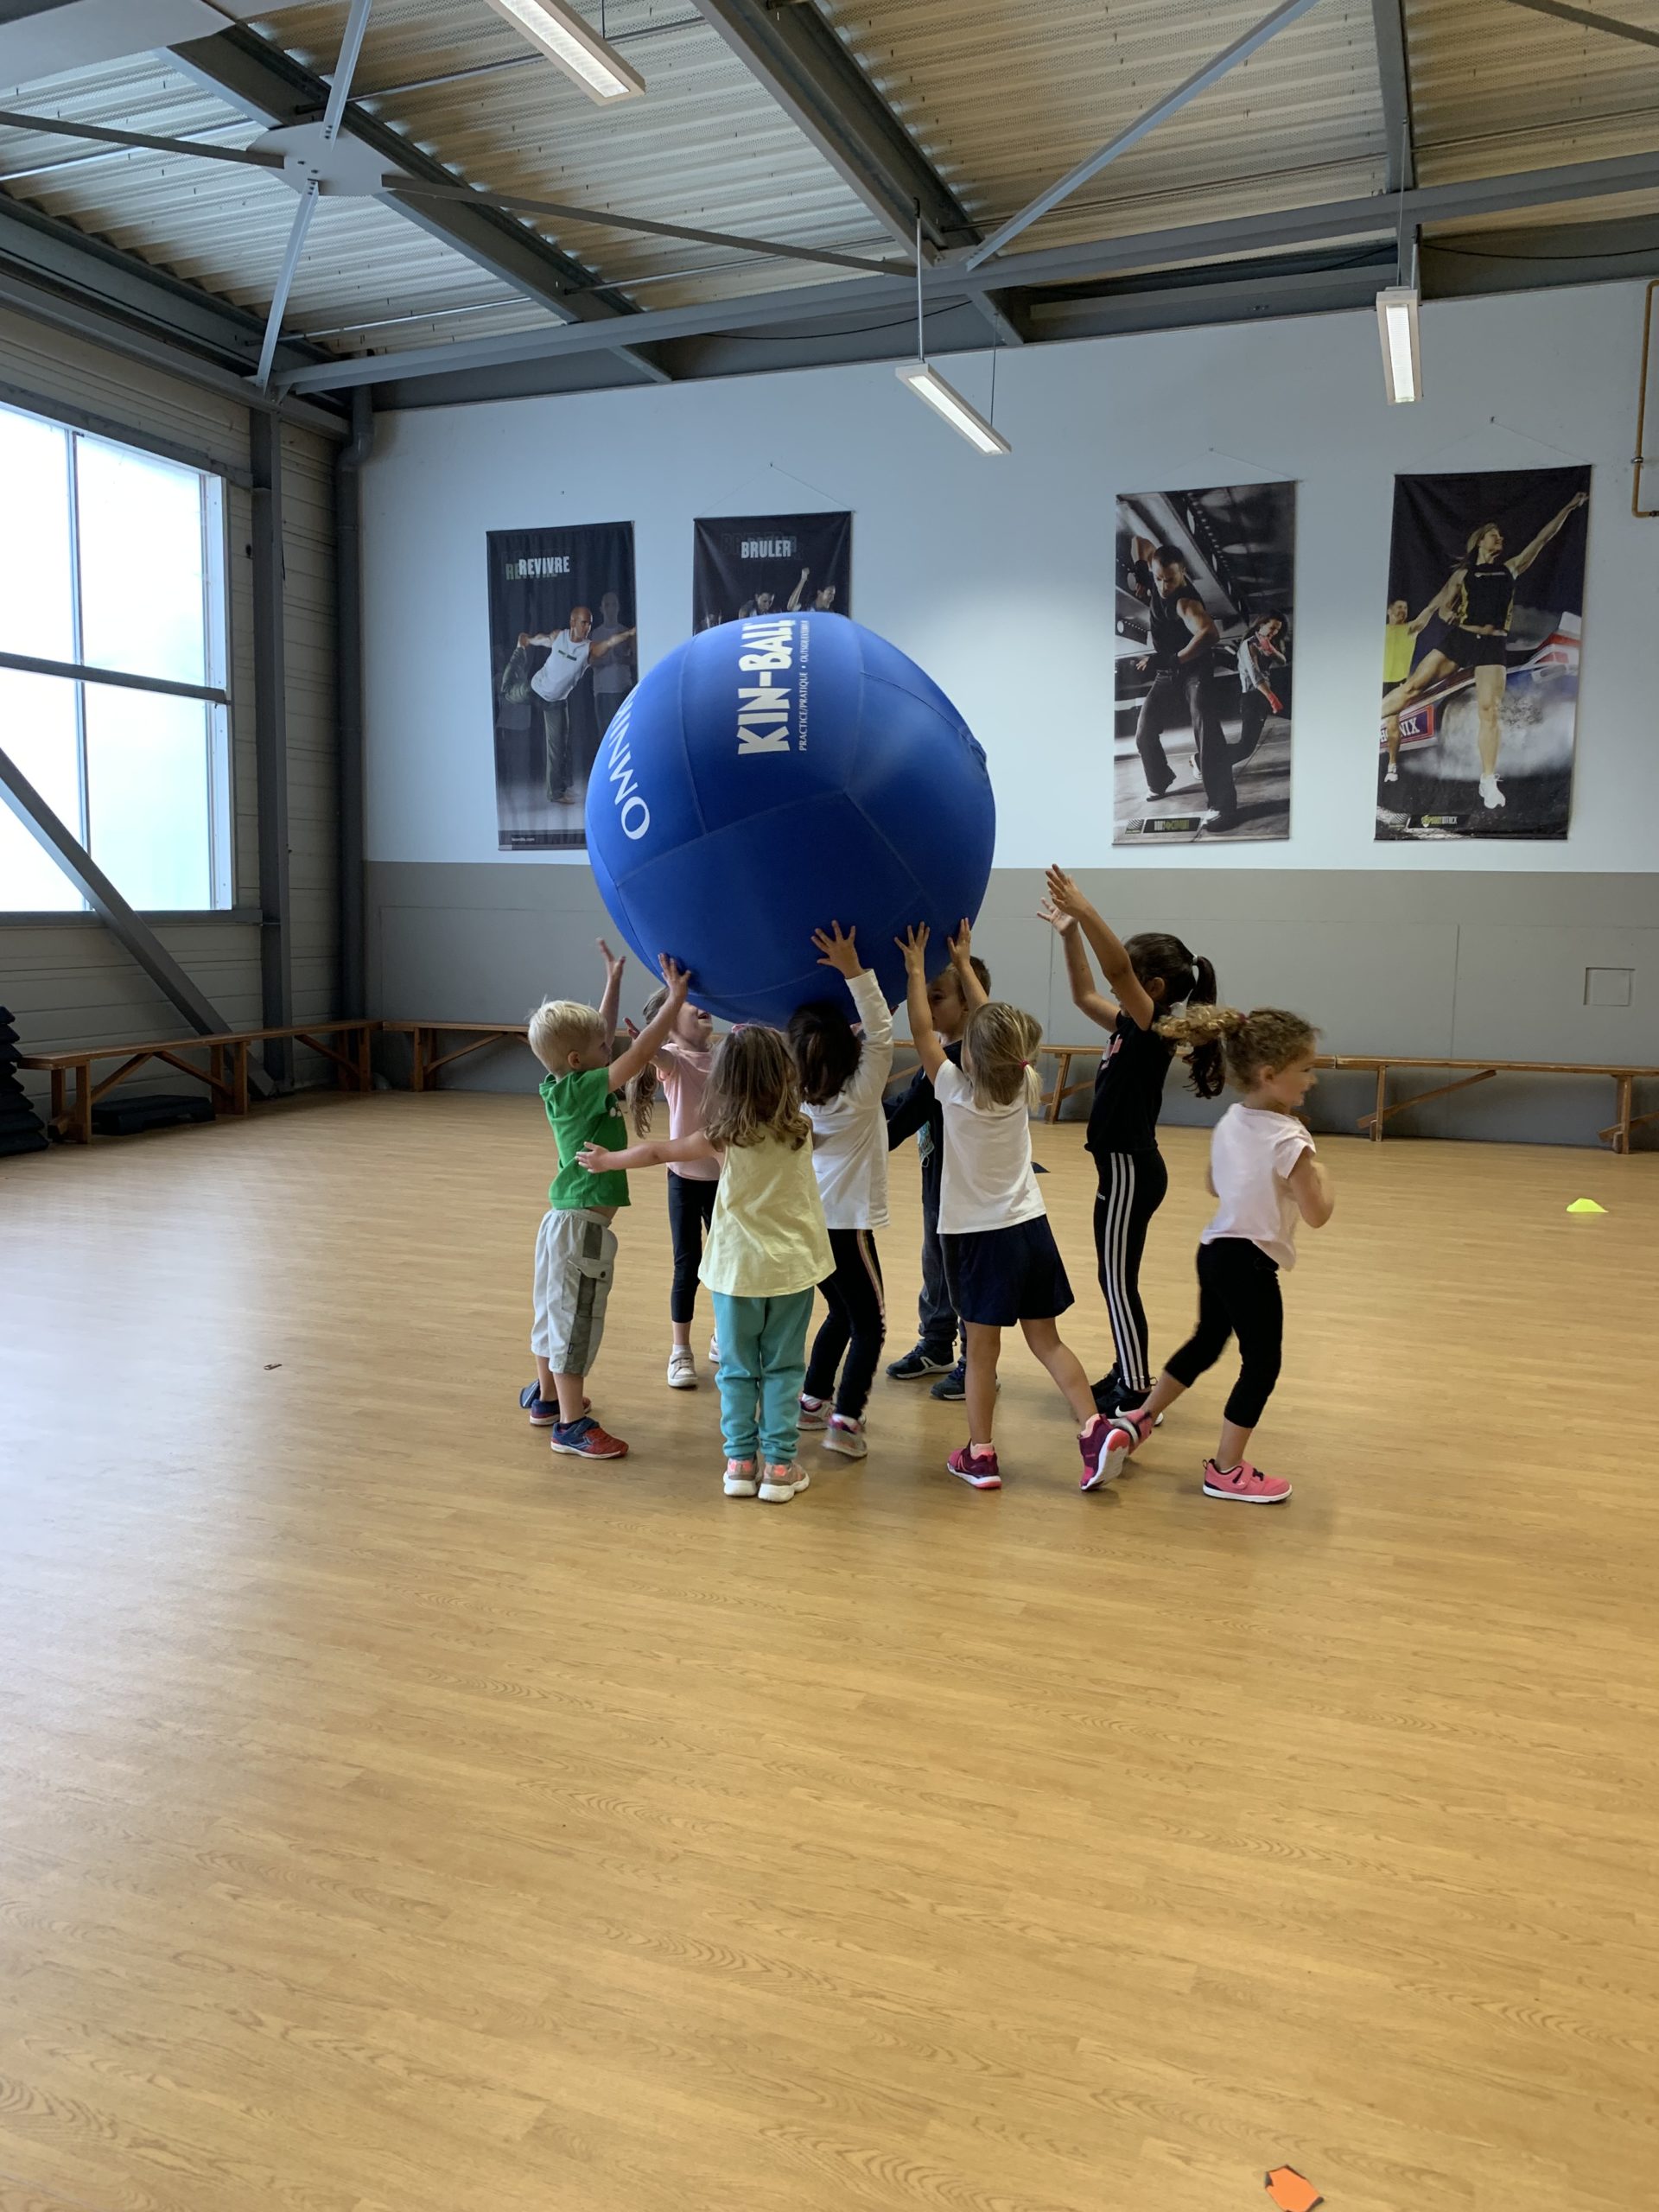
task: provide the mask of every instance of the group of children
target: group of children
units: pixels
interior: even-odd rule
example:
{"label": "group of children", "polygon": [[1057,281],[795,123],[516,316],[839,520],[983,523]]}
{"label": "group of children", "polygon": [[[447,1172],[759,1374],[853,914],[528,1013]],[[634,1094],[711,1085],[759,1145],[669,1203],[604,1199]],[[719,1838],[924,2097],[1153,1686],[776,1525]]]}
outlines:
{"label": "group of children", "polygon": [[[1058,1329],[1073,1298],[1033,1166],[1030,1132],[1041,1029],[1032,1015],[995,999],[964,920],[931,980],[925,926],[902,939],[916,1077],[888,1101],[894,1033],[883,991],[837,922],[813,936],[821,963],[846,989],[800,1008],[784,1031],[751,1023],[715,1041],[709,1016],[689,1004],[690,976],[667,954],[641,1029],[617,1037],[622,963],[608,952],[601,1006],[547,1001],[529,1025],[560,1161],[537,1243],[532,1345],[538,1373],[520,1402],[557,1452],[603,1460],[629,1449],[595,1419],[584,1389],[601,1337],[629,1170],[666,1166],[674,1258],[669,1387],[697,1387],[690,1333],[699,1281],[713,1294],[727,1495],[783,1503],[810,1484],[798,1457],[802,1431],[820,1432],[823,1449],[857,1460],[868,1453],[865,1416],[886,1332],[876,1233],[888,1223],[888,1150],[914,1135],[921,1152],[924,1238],[918,1341],[887,1374],[965,1401],[969,1437],[947,1459],[949,1471],[976,1490],[1001,1486],[994,1431],[1001,1333],[1016,1325],[1072,1410],[1084,1491],[1112,1479],[1175,1400],[1237,1339],[1241,1368],[1203,1484],[1210,1497],[1276,1503],[1291,1486],[1250,1464],[1247,1447],[1279,1374],[1282,1337],[1280,1270],[1294,1264],[1296,1221],[1322,1226],[1333,1208],[1329,1182],[1298,1111],[1313,1084],[1316,1032],[1295,1014],[1217,1006],[1214,969],[1167,934],[1118,938],[1063,870],[1051,868],[1042,912],[1061,938],[1074,1003],[1110,1035],[1096,1084],[1086,1140],[1099,1174],[1094,1221],[1099,1274],[1117,1353],[1113,1370],[1095,1384]],[[1198,1096],[1216,1096],[1229,1078],[1243,1095],[1214,1129],[1207,1183],[1217,1208],[1199,1243],[1198,1325],[1154,1380],[1139,1274],[1149,1224],[1168,1187],[1156,1133],[1166,1077],[1179,1052]],[[669,1135],[649,1135],[658,1091],[669,1104]],[[828,1309],[808,1351],[814,1297]]]}

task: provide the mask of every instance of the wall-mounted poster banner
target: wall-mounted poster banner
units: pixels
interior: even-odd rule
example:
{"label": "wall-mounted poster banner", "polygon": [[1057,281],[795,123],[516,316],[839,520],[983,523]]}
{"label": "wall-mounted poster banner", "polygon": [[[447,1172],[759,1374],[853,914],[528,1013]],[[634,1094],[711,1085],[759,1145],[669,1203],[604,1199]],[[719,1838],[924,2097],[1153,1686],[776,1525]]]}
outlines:
{"label": "wall-mounted poster banner", "polygon": [[694,524],[693,626],[699,630],[766,613],[828,611],[851,615],[851,513],[835,512],[699,519]]}
{"label": "wall-mounted poster banner", "polygon": [[499,849],[509,851],[583,848],[585,787],[606,728],[637,680],[632,524],[624,523],[488,533],[490,646],[493,696]]}
{"label": "wall-mounted poster banner", "polygon": [[1586,467],[1396,478],[1384,644],[1376,833],[1378,841],[1486,837],[1560,839],[1567,835],[1574,748],[1590,469]]}
{"label": "wall-mounted poster banner", "polygon": [[1120,496],[1117,504],[1117,560],[1114,843],[1229,842],[1287,838],[1289,830],[1295,486],[1288,482]]}

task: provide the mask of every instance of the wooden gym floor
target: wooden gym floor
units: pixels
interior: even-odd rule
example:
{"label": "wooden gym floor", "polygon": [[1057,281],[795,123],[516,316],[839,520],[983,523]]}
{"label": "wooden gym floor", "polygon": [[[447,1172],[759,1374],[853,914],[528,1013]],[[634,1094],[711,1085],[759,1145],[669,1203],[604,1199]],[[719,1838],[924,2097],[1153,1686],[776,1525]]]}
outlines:
{"label": "wooden gym floor", "polygon": [[[1637,2212],[1659,2160],[1654,1265],[1659,1166],[1578,1151],[1325,1141],[1340,1207],[1287,1286],[1289,1359],[1260,1452],[1299,1486],[1283,1510],[1207,1503],[1197,1488],[1224,1386],[1200,1385],[1116,1491],[1080,1498],[1067,1416],[1024,1351],[1010,1351],[1000,1416],[1008,1488],[978,1497],[944,1474],[960,1412],[883,1382],[863,1468],[810,1451],[815,1487],[785,1510],[721,1499],[714,1391],[671,1397],[662,1383],[666,1240],[660,1183],[638,1177],[595,1399],[635,1451],[620,1468],[556,1460],[519,1414],[531,1252],[550,1151],[533,1098],[308,1099],[234,1123],[9,1164],[3,1171],[3,1525],[0,1527],[0,2209],[46,2212],[1253,2212],[1267,2166],[1295,2164],[1344,2212]],[[1147,1272],[1159,1348],[1188,1323],[1203,1141],[1179,1130]],[[1104,1363],[1078,1131],[1038,1132],[1049,1198],[1079,1294],[1071,1340]],[[914,1162],[899,1154],[888,1256],[894,1351],[906,1347],[917,1271]]]}

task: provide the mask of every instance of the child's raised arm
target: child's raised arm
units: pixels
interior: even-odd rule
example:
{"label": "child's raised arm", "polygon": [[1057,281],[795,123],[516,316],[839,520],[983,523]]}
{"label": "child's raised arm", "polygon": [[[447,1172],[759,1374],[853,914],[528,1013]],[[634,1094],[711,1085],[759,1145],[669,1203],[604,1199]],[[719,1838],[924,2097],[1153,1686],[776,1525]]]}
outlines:
{"label": "child's raised arm", "polygon": [[1136,976],[1125,946],[1070,878],[1058,865],[1050,865],[1046,876],[1048,897],[1058,911],[1074,918],[1099,963],[1107,988],[1115,994],[1117,1003],[1141,1031],[1149,1030],[1156,1016],[1156,1005]]}
{"label": "child's raised arm", "polygon": [[968,917],[963,917],[956,936],[947,938],[948,951],[965,1011],[970,1013],[988,1001],[988,995],[971,967],[971,925]]}
{"label": "child's raised arm", "polygon": [[658,1049],[673,1026],[687,998],[690,974],[666,954],[661,956],[661,970],[668,988],[663,1006],[631,1042],[627,1049],[610,1064],[608,1085],[613,1091],[622,1089],[653,1061]]}
{"label": "child's raised arm", "polygon": [[928,1001],[925,962],[930,932],[925,923],[909,930],[904,938],[894,940],[904,957],[907,980],[907,1011],[912,1045],[931,1081],[947,1062],[947,1054],[934,1027]]}
{"label": "child's raised arm", "polygon": [[1052,925],[1062,943],[1073,1003],[1103,1029],[1115,1029],[1119,1012],[1117,1004],[1096,988],[1095,978],[1076,916],[1061,911],[1050,898],[1039,904],[1039,915]]}
{"label": "child's raised arm", "polygon": [[601,938],[596,942],[605,965],[606,981],[599,1007],[603,1031],[607,1045],[613,1041],[617,1032],[622,976],[626,966],[626,956],[613,956],[605,940]]}

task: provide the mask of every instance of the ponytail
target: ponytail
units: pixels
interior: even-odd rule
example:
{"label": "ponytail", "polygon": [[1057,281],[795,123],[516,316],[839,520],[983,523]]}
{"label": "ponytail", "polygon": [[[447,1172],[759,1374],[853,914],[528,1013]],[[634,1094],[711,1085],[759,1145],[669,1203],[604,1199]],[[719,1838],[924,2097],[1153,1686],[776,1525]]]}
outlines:
{"label": "ponytail", "polygon": [[[1195,1095],[1206,1099],[1219,1096],[1224,1086],[1224,1055],[1219,1039],[1214,1039],[1193,1045],[1185,1054],[1189,1079]],[[1188,1008],[1216,1006],[1217,984],[1214,966],[1206,957],[1193,957],[1194,980],[1186,999]]]}
{"label": "ponytail", "polygon": [[[649,1062],[626,1085],[626,1093],[631,1122],[637,1138],[643,1140],[649,1136],[654,1108],[660,1092],[655,1066]],[[667,999],[666,988],[659,988],[648,998],[642,1010],[644,1023],[648,1024],[661,1009]]]}
{"label": "ponytail", "polygon": [[[1184,1010],[1156,1023],[1157,1033],[1175,1046],[1189,1047],[1195,1087],[1198,1087],[1198,1064],[1202,1054],[1206,1077],[1212,1068],[1217,1074],[1224,1061],[1227,1075],[1237,1088],[1249,1090],[1263,1071],[1276,1074],[1316,1043],[1319,1032],[1300,1016],[1276,1008],[1255,1008],[1248,1013],[1198,999],[1195,994]],[[1215,1096],[1222,1087],[1217,1080],[1214,1090],[1199,1090],[1199,1096]]]}
{"label": "ponytail", "polygon": [[[1181,939],[1165,932],[1145,932],[1131,937],[1124,944],[1137,978],[1149,990],[1154,980],[1163,982],[1161,1004],[1166,1007],[1214,1006],[1217,994],[1215,968],[1206,957],[1194,955]],[[1207,1099],[1219,1095],[1224,1086],[1223,1056],[1218,1041],[1212,1036],[1194,1044],[1185,1054],[1190,1081],[1196,1095]],[[1154,1023],[1160,1035],[1171,1034],[1166,1021]]]}

